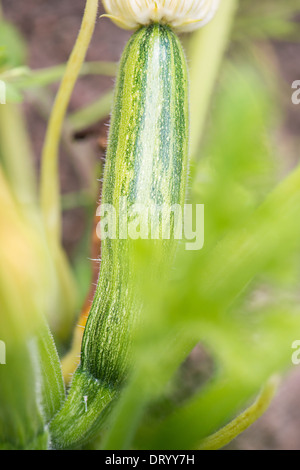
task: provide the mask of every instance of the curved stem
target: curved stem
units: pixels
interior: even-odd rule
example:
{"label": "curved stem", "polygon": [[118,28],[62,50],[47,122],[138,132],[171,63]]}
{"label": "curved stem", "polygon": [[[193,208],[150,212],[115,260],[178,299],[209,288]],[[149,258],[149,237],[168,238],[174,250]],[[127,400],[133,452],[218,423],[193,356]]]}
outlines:
{"label": "curved stem", "polygon": [[98,0],[87,0],[83,20],[79,34],[71,55],[55,101],[49,122],[42,154],[40,201],[45,224],[46,228],[50,235],[55,241],[59,240],[61,232],[60,209],[60,194],[59,183],[58,160],[59,145],[63,123],[72,92],[84,61],[93,33],[97,16],[98,4]]}
{"label": "curved stem", "polygon": [[200,445],[199,450],[217,450],[222,448],[252,425],[257,419],[261,417],[268,408],[274,396],[277,389],[278,380],[277,377],[272,377],[268,382],[263,389],[254,404],[248,408],[230,423],[212,435],[203,440]]}

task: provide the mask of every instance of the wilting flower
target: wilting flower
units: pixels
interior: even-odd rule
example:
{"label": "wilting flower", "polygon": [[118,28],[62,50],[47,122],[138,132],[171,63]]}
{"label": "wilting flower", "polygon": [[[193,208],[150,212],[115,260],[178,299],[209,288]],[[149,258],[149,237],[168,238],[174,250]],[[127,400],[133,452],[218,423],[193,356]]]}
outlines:
{"label": "wilting flower", "polygon": [[207,24],[213,17],[219,5],[219,0],[102,0],[107,12],[107,16],[119,26],[125,29],[135,29],[142,25],[147,25],[153,22],[156,22],[168,25],[178,32],[186,32],[194,30]]}

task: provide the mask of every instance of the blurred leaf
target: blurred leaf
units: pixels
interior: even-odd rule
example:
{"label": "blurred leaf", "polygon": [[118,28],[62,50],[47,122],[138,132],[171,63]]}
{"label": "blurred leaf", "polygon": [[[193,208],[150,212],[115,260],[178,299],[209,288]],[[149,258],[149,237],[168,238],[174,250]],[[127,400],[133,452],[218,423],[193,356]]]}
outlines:
{"label": "blurred leaf", "polygon": [[69,116],[69,121],[75,131],[83,129],[100,121],[105,118],[110,114],[113,98],[113,92],[109,91],[102,96],[97,100],[77,111],[73,113]]}
{"label": "blurred leaf", "polygon": [[286,39],[293,40],[300,39],[299,25],[293,21],[300,12],[299,4],[298,0],[290,0],[283,2],[276,2],[273,0],[265,0],[262,2],[250,0],[240,0],[239,14],[235,25],[234,36],[235,38],[249,41],[253,39]]}
{"label": "blurred leaf", "polygon": [[260,76],[253,68],[239,62],[226,64],[214,99],[209,121],[206,127],[206,132],[192,183],[190,201],[204,203],[206,208],[209,213],[206,218],[205,232],[207,243],[211,244],[228,229],[240,226],[273,186],[277,179],[277,171],[276,148],[272,141],[272,132],[279,123],[277,106],[273,102],[272,97],[268,92],[267,85]]}
{"label": "blurred leaf", "polygon": [[[55,66],[47,68],[34,70],[23,68],[23,74],[13,77],[13,82],[16,87],[21,90],[40,87],[44,87],[53,83],[58,82],[62,79],[66,69],[66,64],[60,64]],[[114,76],[118,65],[113,62],[107,62],[99,61],[97,62],[85,62],[82,67],[80,72],[80,76],[93,75]]]}
{"label": "blurred leaf", "polygon": [[38,448],[47,448],[48,434],[45,425],[58,409],[64,397],[64,391],[61,371],[55,346],[45,321],[47,313],[52,306],[49,301],[55,293],[55,279],[52,266],[52,261],[38,224],[28,224],[27,216],[15,200],[1,170],[0,173],[0,197],[2,216],[0,223],[0,332],[7,349],[6,365],[0,369],[0,417],[0,447],[11,446],[16,449],[33,447]]}
{"label": "blurred leaf", "polygon": [[34,166],[34,157],[30,139],[27,128],[25,124],[25,119],[23,111],[21,107],[14,104],[7,104],[0,107],[0,157],[11,188],[16,198],[26,211],[33,211],[31,206],[37,203],[37,178]]}
{"label": "blurred leaf", "polygon": [[27,50],[25,42],[20,33],[16,27],[10,23],[6,21],[0,21],[0,35],[1,59],[1,63],[0,67],[11,68],[17,67],[25,64],[27,59]]}
{"label": "blurred leaf", "polygon": [[[289,369],[291,362],[291,345],[300,326],[300,312],[294,299],[281,297],[277,286],[270,290],[265,308],[249,307],[251,296],[260,292],[264,282],[273,282],[271,274],[287,260],[299,255],[300,224],[298,216],[300,208],[300,168],[296,169],[276,187],[277,169],[272,152],[272,132],[277,120],[272,101],[264,82],[246,66],[239,64],[226,70],[215,101],[209,134],[205,140],[203,160],[199,162],[198,177],[193,183],[191,198],[194,203],[205,203],[206,211],[205,228],[207,239],[204,249],[199,252],[186,252],[183,244],[179,251],[172,282],[165,284],[161,279],[151,280],[148,272],[141,281],[144,304],[142,325],[136,339],[135,366],[131,379],[111,418],[111,425],[101,445],[106,449],[127,449],[131,447],[147,449],[196,449],[202,439],[225,424],[247,405],[272,374]],[[207,384],[198,390],[196,383],[194,395],[155,421],[147,413],[150,404],[159,398],[181,364],[198,341],[202,342],[214,361],[214,373]],[[140,265],[147,265],[147,251],[140,251]]]}
{"label": "blurred leaf", "polygon": [[21,103],[23,100],[23,96],[21,92],[19,91],[17,87],[8,82],[4,82],[6,83],[6,103]]}

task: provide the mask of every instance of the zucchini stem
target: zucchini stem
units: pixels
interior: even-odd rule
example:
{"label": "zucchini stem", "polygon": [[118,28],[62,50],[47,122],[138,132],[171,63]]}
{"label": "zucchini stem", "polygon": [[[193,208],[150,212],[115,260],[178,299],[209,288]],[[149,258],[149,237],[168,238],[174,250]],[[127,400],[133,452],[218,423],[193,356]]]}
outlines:
{"label": "zucchini stem", "polygon": [[58,160],[59,146],[63,123],[69,103],[71,95],[80,72],[94,31],[98,9],[98,1],[94,0],[87,0],[81,27],[78,37],[70,57],[58,92],[54,103],[47,130],[42,154],[41,175],[40,202],[46,228],[49,233],[50,237],[56,241],[60,239],[61,234],[59,173],[58,170]]}

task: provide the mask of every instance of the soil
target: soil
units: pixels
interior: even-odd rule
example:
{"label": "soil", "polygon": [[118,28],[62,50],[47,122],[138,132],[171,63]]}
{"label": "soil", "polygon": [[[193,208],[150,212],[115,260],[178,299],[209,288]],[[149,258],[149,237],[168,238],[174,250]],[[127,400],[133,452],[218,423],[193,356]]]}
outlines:
{"label": "soil", "polygon": [[[33,69],[46,67],[66,62],[68,58],[80,26],[85,0],[2,0],[5,17],[18,27],[28,46],[28,62]],[[295,367],[284,380],[277,396],[270,408],[263,417],[231,444],[227,449],[300,449],[300,396],[298,392],[300,385],[300,369]],[[119,29],[105,18],[99,19],[87,57],[89,61],[98,60],[118,61],[122,50],[130,33]],[[300,79],[300,45],[284,42],[274,44],[274,49],[282,73],[280,78],[289,96],[292,81]],[[75,110],[99,97],[113,86],[113,79],[105,77],[98,76],[80,79],[75,88],[69,108]],[[81,139],[73,142],[79,152],[83,149],[84,155],[91,151],[91,156],[87,158],[91,168],[100,161],[104,154],[108,118],[82,134]],[[82,237],[86,226],[86,214],[84,209],[78,208],[63,212],[63,241],[67,252],[71,256]],[[38,170],[39,162],[46,126],[46,120],[42,118],[43,113],[29,95],[24,107],[28,127],[31,137]],[[66,150],[62,147],[60,160],[61,185],[64,194],[84,188],[87,183]],[[300,104],[298,108],[287,99],[285,123],[283,133],[288,136],[298,136],[300,123]],[[51,103],[55,95],[56,86],[51,86],[49,98]],[[290,145],[291,140],[287,139],[283,145]],[[88,177],[97,179],[92,172]],[[104,10],[100,7],[99,16]]]}

